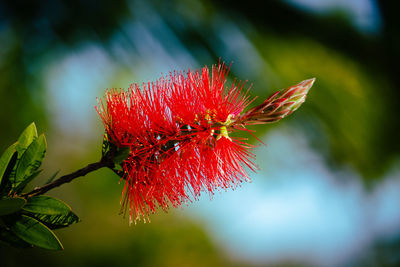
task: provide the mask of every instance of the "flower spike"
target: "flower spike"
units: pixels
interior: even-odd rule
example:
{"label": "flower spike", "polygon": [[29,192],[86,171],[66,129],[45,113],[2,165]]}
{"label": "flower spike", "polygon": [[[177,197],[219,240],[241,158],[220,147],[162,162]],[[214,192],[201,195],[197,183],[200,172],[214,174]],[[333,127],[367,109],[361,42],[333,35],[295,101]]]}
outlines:
{"label": "flower spike", "polygon": [[246,143],[244,139],[232,136],[233,132],[240,130],[250,131],[245,128],[245,125],[275,122],[290,114],[303,103],[314,79],[304,81],[283,91],[275,93],[260,105],[244,112],[250,102],[248,94],[241,91],[246,83],[236,82],[227,90],[226,81],[229,70],[224,64],[213,65],[211,72],[207,66],[198,71],[175,72],[154,82],[141,85],[132,84],[128,90],[108,90],[105,97],[96,108],[102,120],[106,130],[103,154],[114,156],[115,165],[112,169],[125,180],[121,201],[123,212],[129,212],[130,222],[147,218],[159,207],[166,211],[170,206],[177,207],[199,197],[201,192],[206,191],[211,195],[218,189],[234,188],[249,179],[247,171],[257,169],[253,161],[255,156],[251,152],[252,145]]}

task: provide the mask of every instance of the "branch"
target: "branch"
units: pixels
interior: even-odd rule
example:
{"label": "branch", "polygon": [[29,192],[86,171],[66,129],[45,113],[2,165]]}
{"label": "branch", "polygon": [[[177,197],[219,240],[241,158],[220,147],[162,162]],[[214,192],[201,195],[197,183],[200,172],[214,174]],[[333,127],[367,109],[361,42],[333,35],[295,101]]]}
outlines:
{"label": "branch", "polygon": [[75,179],[79,177],[84,176],[89,173],[103,167],[112,167],[113,165],[112,161],[108,159],[103,157],[99,162],[89,164],[89,165],[74,172],[63,176],[52,182],[41,187],[36,188],[30,192],[21,195],[21,197],[28,198],[46,193],[46,192],[63,184],[68,183]]}

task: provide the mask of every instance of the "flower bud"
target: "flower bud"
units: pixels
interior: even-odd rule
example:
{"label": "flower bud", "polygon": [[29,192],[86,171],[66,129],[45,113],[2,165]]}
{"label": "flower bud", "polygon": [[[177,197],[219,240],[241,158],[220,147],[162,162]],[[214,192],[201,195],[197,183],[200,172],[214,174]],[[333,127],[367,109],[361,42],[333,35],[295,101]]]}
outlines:
{"label": "flower bud", "polygon": [[311,79],[305,80],[296,85],[290,87],[285,90],[278,91],[273,94],[269,97],[261,104],[247,111],[245,114],[241,115],[238,121],[244,125],[259,124],[269,123],[276,122],[289,115],[299,108],[300,106],[305,100],[308,92],[312,86],[316,78]]}

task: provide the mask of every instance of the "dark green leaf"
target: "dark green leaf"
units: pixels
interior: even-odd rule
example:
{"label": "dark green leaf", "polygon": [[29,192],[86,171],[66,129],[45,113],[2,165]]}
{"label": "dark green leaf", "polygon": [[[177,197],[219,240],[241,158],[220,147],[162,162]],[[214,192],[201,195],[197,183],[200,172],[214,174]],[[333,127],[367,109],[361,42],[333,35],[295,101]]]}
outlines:
{"label": "dark green leaf", "polygon": [[16,180],[15,179],[15,172],[18,161],[18,153],[14,153],[3,175],[3,178],[0,184],[0,196],[4,196],[9,194],[8,193],[11,191],[12,185],[12,181]]}
{"label": "dark green leaf", "polygon": [[31,245],[23,240],[21,239],[12,232],[9,230],[3,227],[0,227],[0,241],[2,241],[14,247],[20,248],[24,248],[31,247]]}
{"label": "dark green leaf", "polygon": [[80,221],[79,217],[74,213],[71,210],[68,215],[53,215],[35,214],[30,214],[37,219],[42,222],[51,229],[56,229],[66,227],[72,224],[76,223]]}
{"label": "dark green leaf", "polygon": [[[16,149],[17,143],[14,143],[14,144],[7,148],[7,149],[3,154],[0,159],[0,185],[3,178],[4,173],[5,173],[8,166],[13,156],[16,152]],[[11,168],[13,168],[13,166],[8,167]]]}
{"label": "dark green leaf", "polygon": [[43,170],[41,169],[36,171],[32,174],[24,179],[14,190],[16,192],[20,193],[29,182],[33,180],[36,176],[40,174]]}
{"label": "dark green leaf", "polygon": [[35,219],[25,215],[23,215],[10,227],[12,231],[20,238],[25,241],[35,246],[48,249],[55,250],[61,250],[63,249],[62,245],[59,240],[56,236],[50,229],[40,222]]}
{"label": "dark green leaf", "polygon": [[34,122],[32,122],[22,133],[19,138],[17,143],[18,143],[16,149],[18,152],[20,158],[21,156],[28,147],[33,141],[35,139],[38,137],[36,126]]}
{"label": "dark green leaf", "polygon": [[114,168],[112,169],[116,171],[120,171],[124,168],[119,164],[115,164]]}
{"label": "dark green leaf", "polygon": [[40,196],[36,196],[29,198],[27,203],[24,207],[23,210],[34,213],[37,213],[47,215],[67,215],[71,212],[71,208],[65,203],[64,202],[53,197],[47,196],[42,196],[44,195]]}
{"label": "dark green leaf", "polygon": [[18,211],[25,205],[26,201],[24,198],[16,197],[14,198],[6,198],[0,199],[0,216],[1,216],[14,213]]}
{"label": "dark green leaf", "polygon": [[103,139],[102,148],[102,155],[104,156],[109,152],[111,144],[108,140],[108,136],[107,131],[104,135]]}
{"label": "dark green leaf", "polygon": [[52,182],[58,174],[60,171],[61,170],[57,170],[46,182],[45,184],[48,184]]}
{"label": "dark green leaf", "polygon": [[[20,136],[18,140],[15,145],[15,149],[18,153],[14,153],[3,176],[8,178],[5,182],[4,179],[0,185],[0,190],[2,194],[6,193],[6,194],[10,192],[12,188],[16,189],[14,188],[21,182],[16,180],[16,172],[19,165],[21,159],[27,149],[37,138],[37,132],[35,124],[31,123],[23,132]],[[30,178],[30,175],[26,176]]]}
{"label": "dark green leaf", "polygon": [[42,134],[29,145],[25,152],[22,156],[16,170],[15,178],[13,182],[13,189],[20,188],[19,185],[24,182],[24,180],[28,178],[35,173],[40,166],[45,155],[46,149],[47,147],[46,140],[43,134]]}
{"label": "dark green leaf", "polygon": [[120,164],[126,159],[127,159],[130,153],[130,147],[122,147],[124,148],[119,148],[116,153],[113,159],[113,162],[116,164]]}
{"label": "dark green leaf", "polygon": [[24,206],[23,210],[29,212],[31,216],[33,216],[48,226],[52,229],[68,226],[68,225],[79,222],[79,217],[71,211],[71,208],[67,204],[62,201],[52,197],[48,196],[36,196],[28,199],[28,203]]}

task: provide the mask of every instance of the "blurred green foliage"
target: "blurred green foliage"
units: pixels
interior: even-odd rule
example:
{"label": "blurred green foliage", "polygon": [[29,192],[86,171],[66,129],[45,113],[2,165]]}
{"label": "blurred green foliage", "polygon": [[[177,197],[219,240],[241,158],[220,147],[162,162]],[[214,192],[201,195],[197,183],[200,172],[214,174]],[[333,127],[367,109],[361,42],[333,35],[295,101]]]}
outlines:
{"label": "blurred green foliage", "polygon": [[[307,104],[302,107],[304,113],[307,113],[308,117],[297,121],[298,128],[302,128],[310,138],[311,142],[318,151],[323,152],[328,161],[337,166],[349,164],[353,166],[367,178],[379,178],[384,172],[393,155],[390,153],[391,147],[385,147],[388,132],[384,131],[386,118],[391,111],[386,104],[389,100],[386,96],[382,94],[383,87],[389,87],[388,80],[380,76],[375,76],[365,67],[342,54],[326,47],[315,41],[303,38],[288,38],[282,39],[269,35],[260,40],[255,44],[264,43],[258,48],[264,57],[269,60],[270,67],[277,73],[278,87],[289,84],[293,81],[299,81],[305,77],[317,77],[317,81],[308,98]],[[381,90],[375,90],[378,83]],[[293,122],[299,118],[292,118]],[[305,127],[300,124],[305,123]]]}

